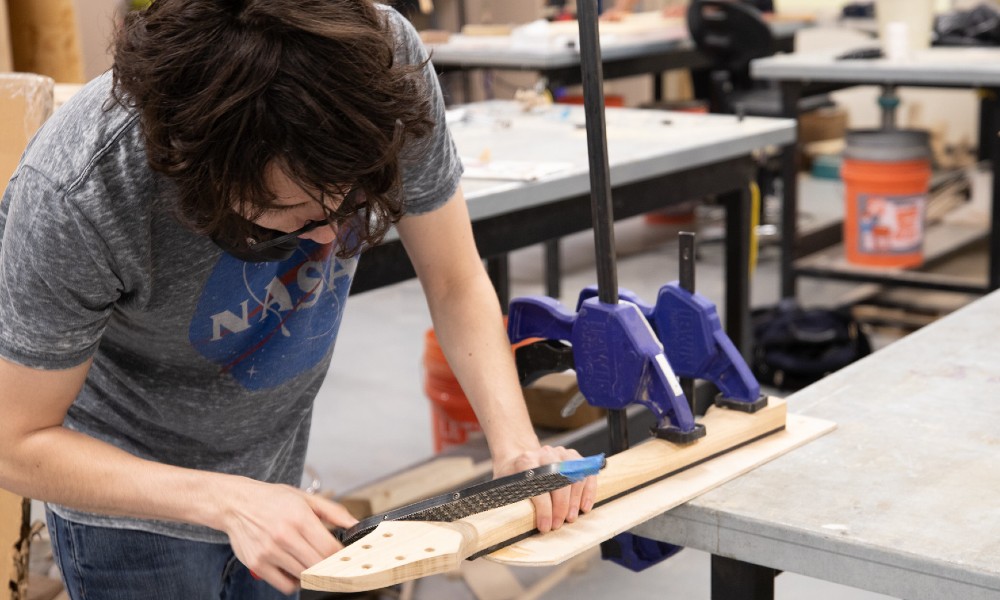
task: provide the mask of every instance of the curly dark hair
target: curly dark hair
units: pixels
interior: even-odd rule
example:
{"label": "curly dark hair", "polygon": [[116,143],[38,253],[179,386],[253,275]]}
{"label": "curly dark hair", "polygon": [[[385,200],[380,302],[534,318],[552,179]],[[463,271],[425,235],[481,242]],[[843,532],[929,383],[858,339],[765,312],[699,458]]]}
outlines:
{"label": "curly dark hair", "polygon": [[[244,240],[254,220],[275,203],[265,179],[268,165],[275,164],[323,206],[331,222],[341,222],[364,209],[367,218],[356,219],[361,229],[352,242],[337,249],[340,256],[354,255],[364,244],[375,245],[403,214],[400,155],[405,141],[425,137],[433,126],[423,66],[394,63],[395,36],[387,13],[369,0],[156,0],[149,9],[129,14],[114,44],[114,99],[139,112],[150,167],[171,177],[180,188],[180,219],[199,233],[229,240]],[[332,209],[323,202],[325,195],[341,196],[346,186],[361,187],[361,203]]]}

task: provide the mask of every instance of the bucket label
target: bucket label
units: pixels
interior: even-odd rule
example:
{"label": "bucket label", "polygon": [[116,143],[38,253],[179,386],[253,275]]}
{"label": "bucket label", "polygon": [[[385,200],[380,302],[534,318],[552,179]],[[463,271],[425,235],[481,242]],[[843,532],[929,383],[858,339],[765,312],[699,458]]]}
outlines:
{"label": "bucket label", "polygon": [[857,194],[857,208],[859,232],[858,243],[858,251],[862,253],[882,255],[890,254],[908,254],[921,251],[924,234],[924,212],[927,198],[925,194],[907,195]]}

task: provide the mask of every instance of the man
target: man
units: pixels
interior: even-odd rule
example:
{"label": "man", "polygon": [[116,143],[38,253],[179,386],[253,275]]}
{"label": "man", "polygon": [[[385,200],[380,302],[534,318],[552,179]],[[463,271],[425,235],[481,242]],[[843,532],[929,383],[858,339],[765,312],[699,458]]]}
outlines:
{"label": "man", "polygon": [[[366,0],[157,0],[147,11],[130,14],[116,40],[114,69],[91,83],[51,118],[28,147],[0,208],[0,487],[44,501],[57,559],[71,598],[270,598],[296,593],[299,572],[339,549],[327,526],[348,527],[357,521],[339,505],[298,491],[314,397],[327,371],[358,251],[378,242],[394,221],[424,288],[438,337],[486,432],[497,476],[579,455],[563,448],[540,447],[527,418],[496,300],[477,254],[459,181],[462,170],[444,123],[441,93],[415,31],[395,12]],[[555,529],[593,507],[594,479],[534,500],[539,530]]]}

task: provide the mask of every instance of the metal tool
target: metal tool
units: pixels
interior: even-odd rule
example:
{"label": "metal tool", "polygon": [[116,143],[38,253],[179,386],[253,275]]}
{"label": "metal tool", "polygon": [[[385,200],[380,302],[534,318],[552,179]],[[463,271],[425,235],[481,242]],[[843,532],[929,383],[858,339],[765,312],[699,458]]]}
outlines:
{"label": "metal tool", "polygon": [[344,545],[348,545],[368,534],[385,520],[453,521],[475,514],[559,489],[595,474],[605,465],[604,454],[599,454],[581,459],[553,463],[439,495],[364,519],[348,529],[338,529],[333,532]]}

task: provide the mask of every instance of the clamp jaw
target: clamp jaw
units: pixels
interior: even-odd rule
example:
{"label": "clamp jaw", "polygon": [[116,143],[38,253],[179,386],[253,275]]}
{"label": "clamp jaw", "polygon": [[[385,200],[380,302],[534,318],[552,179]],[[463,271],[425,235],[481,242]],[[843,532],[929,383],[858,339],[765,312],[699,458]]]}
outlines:
{"label": "clamp jaw", "polygon": [[[767,398],[761,394],[759,384],[740,353],[723,330],[715,305],[701,294],[687,291],[676,281],[664,285],[659,290],[655,306],[649,306],[629,290],[619,288],[619,298],[636,306],[648,321],[663,345],[666,356],[678,377],[703,379],[712,382],[721,392],[715,400],[716,405],[752,413],[767,405]],[[578,306],[597,296],[597,287],[589,286],[581,291]]]}
{"label": "clamp jaw", "polygon": [[622,409],[634,402],[646,406],[658,420],[655,435],[676,443],[686,443],[705,436],[705,428],[695,421],[677,378],[647,319],[636,305],[627,302],[611,305],[592,297],[582,300],[575,314],[555,300],[547,297],[516,298],[511,302],[508,317],[508,333],[512,344],[536,337],[545,340],[517,349],[518,372],[524,384],[545,373],[575,368],[580,390],[590,404],[610,409]]}

